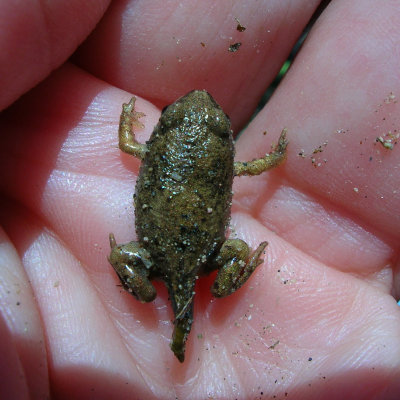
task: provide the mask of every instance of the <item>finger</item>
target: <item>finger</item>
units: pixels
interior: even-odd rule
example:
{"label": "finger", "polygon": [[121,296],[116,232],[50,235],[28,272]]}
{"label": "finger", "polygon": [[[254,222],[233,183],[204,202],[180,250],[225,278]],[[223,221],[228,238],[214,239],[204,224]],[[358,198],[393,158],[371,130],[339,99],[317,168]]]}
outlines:
{"label": "finger", "polygon": [[[0,385],[0,391],[3,398],[37,398],[49,395],[49,388],[47,362],[47,356],[45,346],[45,339],[41,319],[29,278],[25,272],[22,261],[2,229],[0,235],[0,304],[1,324],[0,335],[1,355],[0,368],[2,377]],[[2,203],[2,214],[6,208],[6,204]]]}
{"label": "finger", "polygon": [[0,94],[0,110],[6,107],[48,75],[53,70],[66,60],[94,27],[107,7],[109,1],[105,0],[97,1],[95,8],[92,2],[77,0],[72,1],[42,2],[0,2],[1,33],[0,38]]}
{"label": "finger", "polygon": [[[162,1],[142,1],[114,2],[96,31],[80,50],[77,62],[95,75],[116,86],[138,94],[160,106],[171,103],[192,89],[207,89],[223,107],[236,126],[251,114],[263,92],[278,71],[319,2],[315,1],[243,2],[235,7],[230,3],[207,1],[198,2]],[[229,51],[231,44],[242,43],[236,52]],[[238,23],[244,30],[237,29]]]}
{"label": "finger", "polygon": [[[359,3],[333,3],[327,8],[320,21],[314,28],[286,78],[269,104],[256,118],[238,144],[238,159],[258,157],[269,149],[269,144],[283,127],[288,127],[288,158],[285,165],[271,173],[279,178],[282,190],[271,182],[273,190],[267,189],[263,180],[256,186],[243,180],[239,183],[246,200],[250,197],[249,188],[255,195],[252,205],[265,198],[270,200],[259,213],[274,231],[305,251],[336,268],[374,274],[388,266],[392,269],[396,261],[400,236],[400,193],[398,189],[400,152],[395,140],[399,126],[397,97],[390,94],[400,92],[398,72],[395,66],[399,63],[396,40],[387,40],[389,32],[399,32],[399,20],[392,18],[398,7],[395,3],[386,3],[383,8],[370,0]],[[384,147],[376,138],[382,134],[392,140],[393,150]],[[361,22],[367,20],[373,11],[376,17],[368,24]],[[286,184],[293,188],[288,191],[284,188]],[[271,133],[265,138],[265,128]],[[352,31],[343,28],[352,25]],[[384,284],[391,286],[390,280]],[[274,179],[269,176],[261,179]]]}

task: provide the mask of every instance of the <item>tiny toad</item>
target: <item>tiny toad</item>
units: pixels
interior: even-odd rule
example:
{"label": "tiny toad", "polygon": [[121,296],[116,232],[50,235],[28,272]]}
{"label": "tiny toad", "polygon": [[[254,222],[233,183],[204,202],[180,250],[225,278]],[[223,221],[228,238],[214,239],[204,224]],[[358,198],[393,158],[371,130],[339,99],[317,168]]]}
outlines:
{"label": "tiny toad", "polygon": [[180,362],[184,362],[185,344],[193,322],[193,306],[195,282],[198,276],[219,270],[210,291],[216,297],[227,296],[240,288],[263,261],[260,257],[268,242],[262,242],[253,253],[244,241],[237,239],[225,239],[225,232],[229,223],[232,194],[232,184],[234,176],[259,174],[282,163],[286,155],[286,130],[282,130],[277,147],[265,157],[248,162],[234,162],[234,147],[229,118],[207,91],[196,90],[189,93],[164,109],[158,123],[146,145],[136,142],[132,126],[143,127],[138,120],[143,114],[134,110],[135,98],[123,106],[119,129],[119,146],[121,150],[142,160],[134,197],[137,240],[117,246],[113,233],[110,236],[111,253],[109,260],[125,288],[142,302],[151,302],[156,296],[156,290],[151,281],[155,279],[163,280],[168,290],[174,314],[174,329],[170,347]]}

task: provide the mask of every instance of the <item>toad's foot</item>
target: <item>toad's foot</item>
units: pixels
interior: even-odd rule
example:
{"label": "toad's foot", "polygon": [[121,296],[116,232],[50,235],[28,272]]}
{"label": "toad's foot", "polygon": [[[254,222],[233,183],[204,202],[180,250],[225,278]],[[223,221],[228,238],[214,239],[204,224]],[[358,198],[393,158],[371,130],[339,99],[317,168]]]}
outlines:
{"label": "toad's foot", "polygon": [[111,252],[108,259],[118,276],[124,288],[142,302],[152,302],[156,296],[156,290],[150,281],[149,276],[152,266],[150,256],[146,250],[140,247],[138,243],[133,241],[122,245],[117,245],[114,236],[111,232],[109,238],[110,242]]}
{"label": "toad's foot", "polygon": [[260,257],[268,243],[263,241],[249,258],[250,249],[246,243],[239,239],[227,239],[224,243],[216,259],[216,263],[220,266],[217,276],[211,289],[212,294],[216,297],[224,297],[234,292],[242,286],[248,279],[254,271],[263,261]]}

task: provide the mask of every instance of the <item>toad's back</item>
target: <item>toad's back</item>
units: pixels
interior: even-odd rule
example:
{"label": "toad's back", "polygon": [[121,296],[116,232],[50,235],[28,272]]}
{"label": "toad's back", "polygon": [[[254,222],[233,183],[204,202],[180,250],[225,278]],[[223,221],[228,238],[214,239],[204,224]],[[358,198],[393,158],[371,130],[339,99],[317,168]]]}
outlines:
{"label": "toad's back", "polygon": [[135,196],[136,226],[139,242],[150,252],[156,271],[155,275],[177,282],[183,278],[196,275],[200,266],[206,262],[210,256],[223,241],[230,213],[234,150],[229,119],[206,91],[193,91],[170,106],[166,108],[147,145],[148,151],[142,163],[137,183]]}

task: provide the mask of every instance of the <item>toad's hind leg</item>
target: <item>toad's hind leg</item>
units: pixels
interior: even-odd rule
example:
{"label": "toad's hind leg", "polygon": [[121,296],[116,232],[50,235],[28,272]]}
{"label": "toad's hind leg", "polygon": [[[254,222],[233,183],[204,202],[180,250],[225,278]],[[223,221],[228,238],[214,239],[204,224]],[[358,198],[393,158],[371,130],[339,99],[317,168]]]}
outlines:
{"label": "toad's hind leg", "polygon": [[234,176],[249,175],[258,175],[265,171],[273,168],[283,163],[286,158],[286,150],[288,143],[286,138],[286,134],[287,130],[283,129],[280,136],[278,143],[275,147],[272,152],[267,154],[262,158],[257,159],[247,162],[234,162]]}
{"label": "toad's hind leg", "polygon": [[215,261],[219,269],[217,276],[211,288],[212,294],[216,297],[224,297],[234,292],[242,286],[248,279],[254,271],[263,261],[260,257],[268,243],[266,242],[262,242],[249,258],[250,251],[249,247],[243,240],[237,239],[227,239],[224,243]]}
{"label": "toad's hind leg", "polygon": [[152,266],[152,262],[148,253],[145,249],[140,247],[138,243],[133,241],[122,245],[117,245],[113,234],[111,233],[109,237],[110,241],[111,252],[108,259],[118,276],[124,288],[142,302],[152,302],[156,296],[156,290],[152,283],[150,282],[149,277]]}
{"label": "toad's hind leg", "polygon": [[135,109],[135,104],[136,98],[132,97],[129,103],[125,104],[125,102],[122,107],[122,112],[120,117],[119,132],[119,148],[123,151],[140,159],[143,160],[145,155],[147,151],[147,146],[144,144],[138,143],[135,138],[133,127],[138,128],[142,128],[145,126],[138,119],[146,115],[141,112],[137,112]]}

